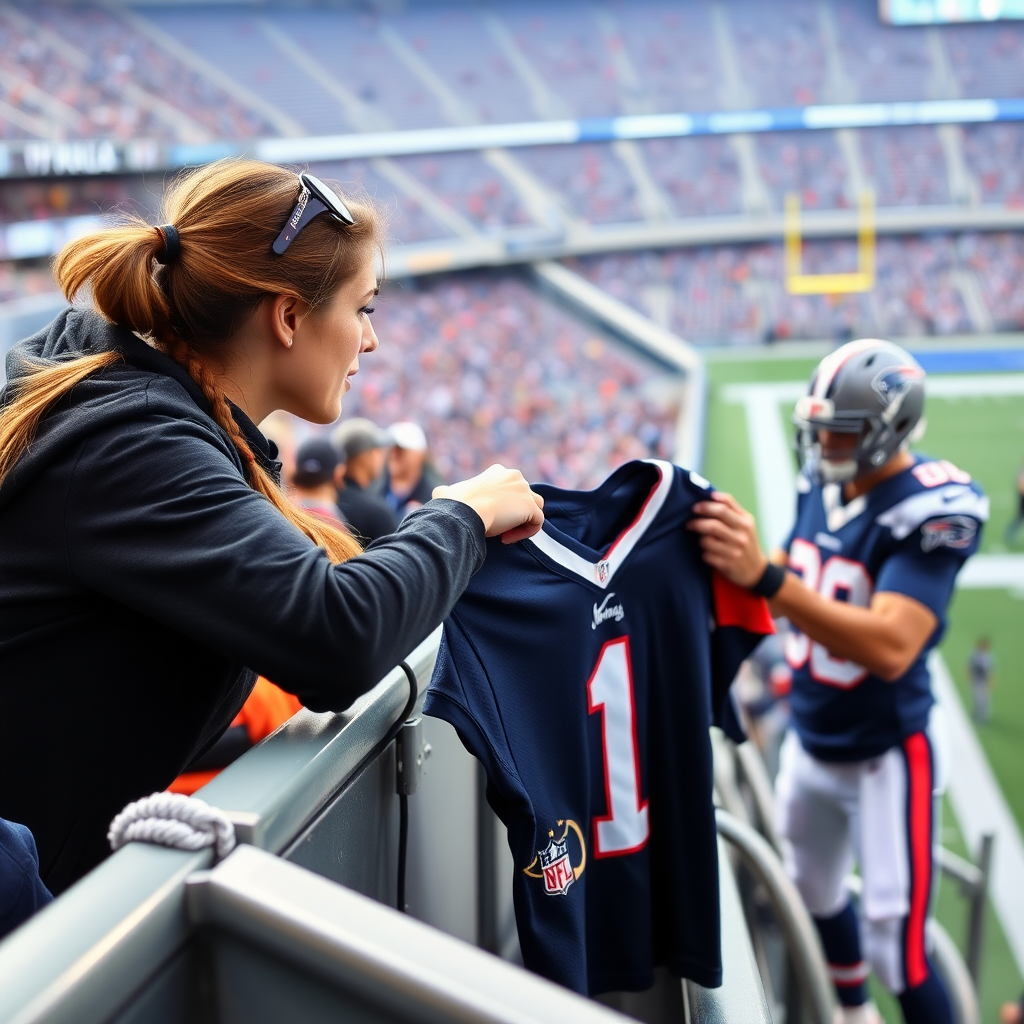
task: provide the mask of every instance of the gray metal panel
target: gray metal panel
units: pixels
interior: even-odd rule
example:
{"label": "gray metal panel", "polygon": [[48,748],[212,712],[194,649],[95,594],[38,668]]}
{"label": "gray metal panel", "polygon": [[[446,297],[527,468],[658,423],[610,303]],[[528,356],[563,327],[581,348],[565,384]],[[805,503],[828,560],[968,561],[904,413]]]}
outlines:
{"label": "gray metal panel", "polygon": [[297,967],[294,963],[220,930],[206,937],[204,944],[208,950],[211,979],[211,998],[210,1019],[219,1024],[377,1024],[399,1024],[406,1019],[378,1005],[374,1006],[351,991],[329,983]]}
{"label": "gray metal panel", "polygon": [[[239,840],[276,852],[285,848],[321,811],[363,763],[377,752],[390,729],[401,720],[410,703],[410,681],[403,668],[395,668],[375,687],[341,714],[302,712],[220,774],[196,795],[225,811],[234,823]],[[437,630],[407,658],[422,689],[431,671],[441,632]]]}
{"label": "gray metal panel", "polygon": [[407,876],[407,903],[413,916],[467,942],[477,942],[477,881],[475,781],[476,760],[466,751],[453,728],[441,719],[423,717],[424,739],[432,749],[425,763],[419,792],[409,798],[410,825]]}
{"label": "gray metal panel", "polygon": [[625,1018],[588,1000],[362,896],[254,848],[240,847],[215,869],[189,882],[187,896],[190,918],[199,926],[243,936],[247,943],[266,949],[275,959],[314,974],[338,990],[359,995],[367,1003],[412,1022],[463,1022],[477,1024],[523,1024],[527,1021],[588,1024],[612,1024]]}
{"label": "gray metal panel", "polygon": [[111,1020],[111,1024],[195,1024],[208,1019],[204,985],[207,975],[197,943],[193,941],[175,955],[120,1013]]}
{"label": "gray metal panel", "polygon": [[720,838],[718,842],[720,871],[723,975],[723,985],[716,989],[706,989],[691,982],[686,982],[685,991],[689,1009],[689,1021],[701,1024],[770,1024],[772,1019],[761,981],[746,925],[741,900],[724,841]]}
{"label": "gray metal panel", "polygon": [[210,864],[210,850],[194,855],[143,844],[131,844],[115,854],[0,944],[0,1020],[12,1024],[43,1022],[50,1024],[91,1024],[109,1020],[184,945],[189,931],[181,898],[185,877]]}
{"label": "gray metal panel", "polygon": [[[396,901],[398,841],[398,799],[396,792],[395,745],[393,740],[384,751],[365,766],[356,777],[282,854],[288,860],[370,897],[394,906]],[[411,806],[420,798],[418,794],[410,798]]]}

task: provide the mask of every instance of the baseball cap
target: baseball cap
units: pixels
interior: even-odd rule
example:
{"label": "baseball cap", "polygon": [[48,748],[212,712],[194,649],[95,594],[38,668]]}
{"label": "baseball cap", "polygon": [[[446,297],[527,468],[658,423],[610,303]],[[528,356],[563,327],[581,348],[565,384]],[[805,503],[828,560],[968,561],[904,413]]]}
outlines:
{"label": "baseball cap", "polygon": [[335,449],[346,461],[368,450],[389,447],[394,443],[390,434],[369,419],[363,418],[353,418],[340,424],[331,434],[331,441]]}
{"label": "baseball cap", "polygon": [[331,443],[325,437],[314,437],[302,443],[296,453],[296,460],[293,482],[300,487],[311,487],[332,481],[335,469],[341,460]]}
{"label": "baseball cap", "polygon": [[402,421],[392,425],[388,430],[392,440],[392,444],[401,448],[413,451],[426,451],[428,447],[427,438],[422,428],[416,423],[409,421]]}

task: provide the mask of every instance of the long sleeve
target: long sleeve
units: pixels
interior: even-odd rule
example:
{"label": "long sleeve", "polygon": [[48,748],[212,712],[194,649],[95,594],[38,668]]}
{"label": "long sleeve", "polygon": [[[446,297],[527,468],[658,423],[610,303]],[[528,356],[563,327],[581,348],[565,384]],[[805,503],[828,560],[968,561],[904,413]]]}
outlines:
{"label": "long sleeve", "polygon": [[336,566],[264,498],[247,486],[218,432],[200,421],[155,414],[142,419],[134,430],[97,433],[83,443],[68,490],[63,518],[68,568],[77,584],[128,606],[259,672],[295,694],[312,710],[340,710],[375,683],[443,620],[486,555],[483,524],[472,508],[451,500],[435,501],[409,516],[396,534],[377,541],[363,555]]}

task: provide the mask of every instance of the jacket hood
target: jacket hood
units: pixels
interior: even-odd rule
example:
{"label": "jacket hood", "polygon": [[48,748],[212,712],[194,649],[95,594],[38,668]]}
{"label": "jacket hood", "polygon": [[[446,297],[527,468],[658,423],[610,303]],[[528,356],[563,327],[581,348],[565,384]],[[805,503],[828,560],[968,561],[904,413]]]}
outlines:
{"label": "jacket hood", "polygon": [[[16,395],[17,382],[39,364],[53,364],[101,352],[118,351],[124,360],[82,381],[44,416],[34,442],[0,486],[0,508],[44,468],[92,433],[154,413],[202,420],[220,435],[240,472],[245,473],[241,461],[226,432],[214,421],[210,405],[200,388],[180,365],[123,327],[110,323],[92,309],[70,307],[38,332],[15,345],[6,356],[7,383],[0,394],[0,412]],[[259,462],[277,478],[280,472],[276,448],[240,409],[232,405],[232,412]]]}

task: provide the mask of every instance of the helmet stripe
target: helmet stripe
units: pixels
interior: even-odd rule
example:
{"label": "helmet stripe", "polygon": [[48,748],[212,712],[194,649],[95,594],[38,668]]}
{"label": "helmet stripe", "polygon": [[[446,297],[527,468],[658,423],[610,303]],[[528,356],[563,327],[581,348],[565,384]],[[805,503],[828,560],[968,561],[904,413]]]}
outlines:
{"label": "helmet stripe", "polygon": [[848,343],[824,358],[820,365],[818,374],[812,394],[816,397],[823,398],[827,397],[830,389],[841,368],[854,356],[877,345],[886,345],[878,339],[863,339]]}

